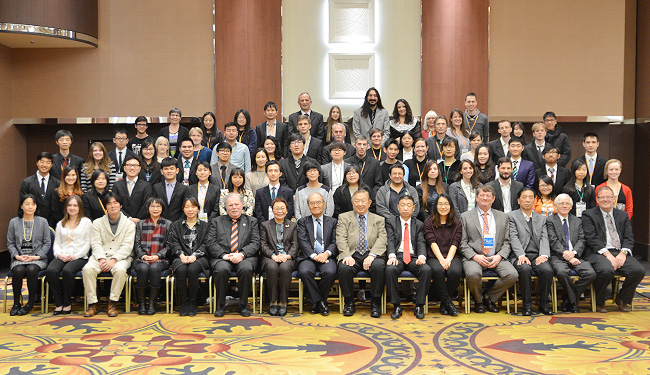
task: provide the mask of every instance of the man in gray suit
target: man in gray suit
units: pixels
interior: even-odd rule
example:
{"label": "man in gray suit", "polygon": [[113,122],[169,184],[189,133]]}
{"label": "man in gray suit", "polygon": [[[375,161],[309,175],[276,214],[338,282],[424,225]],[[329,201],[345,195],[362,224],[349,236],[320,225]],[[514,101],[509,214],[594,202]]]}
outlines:
{"label": "man in gray suit", "polygon": [[226,142],[220,142],[215,148],[218,157],[218,161],[214,164],[211,165],[211,171],[212,169],[211,178],[215,184],[218,189],[225,189],[227,185],[231,171],[235,166],[230,163],[230,158],[232,153],[232,149],[231,145]]}
{"label": "man in gray suit", "polygon": [[371,128],[378,128],[382,130],[383,134],[383,138],[382,143],[386,141],[389,137],[390,130],[389,119],[389,112],[383,107],[380,96],[376,88],[372,87],[367,90],[362,108],[355,109],[353,119],[353,134],[355,139],[362,135],[369,139],[369,132]]}
{"label": "man in gray suit", "polygon": [[[325,136],[325,129],[323,125],[323,115],[311,109],[312,100],[310,94],[306,92],[304,92],[299,95],[298,102],[300,110],[294,113],[290,114],[288,121],[289,129],[289,133],[298,133],[298,116],[303,115],[307,115],[309,119],[309,123],[312,125],[310,129],[310,135],[324,142]],[[285,154],[289,154],[289,152],[285,152]]]}
{"label": "man in gray suit", "polygon": [[553,276],[553,270],[549,262],[550,252],[545,216],[532,211],[535,198],[534,191],[530,188],[525,188],[519,192],[518,201],[520,208],[508,214],[510,231],[511,261],[519,274],[519,279],[523,301],[522,316],[532,316],[531,276],[534,270],[539,279],[539,291],[538,295],[539,311],[546,315],[553,315],[550,306],[550,292]]}
{"label": "man in gray suit", "polygon": [[[477,208],[466,212],[461,216],[463,227],[463,234],[461,242],[461,252],[463,256],[463,266],[469,289],[474,296],[475,302],[474,312],[483,313],[487,310],[496,313],[500,311],[494,302],[499,300],[502,296],[518,280],[518,275],[512,264],[506,260],[511,252],[508,220],[507,215],[491,207],[495,199],[495,192],[491,186],[484,185],[478,188],[477,197]],[[485,297],[482,293],[482,274],[485,269],[493,269],[499,276],[499,280],[487,291]]]}
{"label": "man in gray suit", "polygon": [[[551,251],[551,265],[565,293],[561,308],[563,312],[579,313],[578,298],[595,279],[597,275],[590,263],[582,258],[585,250],[585,242],[581,219],[569,213],[573,206],[573,199],[567,194],[563,193],[556,197],[555,202],[557,213],[547,218],[546,222],[549,242]],[[577,272],[579,279],[573,284],[570,274],[571,268]]]}
{"label": "man in gray suit", "polygon": [[335,141],[328,145],[331,158],[331,162],[321,166],[321,173],[324,185],[329,186],[332,192],[333,192],[345,182],[345,171],[350,164],[344,161],[344,157],[346,156],[346,145],[340,141]]}

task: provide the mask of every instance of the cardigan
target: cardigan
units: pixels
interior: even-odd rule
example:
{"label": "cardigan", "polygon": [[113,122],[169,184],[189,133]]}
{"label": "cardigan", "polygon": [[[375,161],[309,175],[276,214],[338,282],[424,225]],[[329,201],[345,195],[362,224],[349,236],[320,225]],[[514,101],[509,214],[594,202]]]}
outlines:
{"label": "cardigan", "polygon": [[120,212],[120,216],[116,232],[113,234],[110,226],[108,213],[93,222],[91,242],[92,253],[92,257],[97,260],[115,258],[117,262],[125,260],[130,264],[132,259],[133,248],[135,236],[135,224]]}
{"label": "cardigan", "polygon": [[11,219],[7,232],[7,247],[11,257],[11,270],[15,265],[24,264],[35,264],[44,269],[48,261],[48,253],[51,248],[51,238],[48,223],[45,218],[38,216],[34,216],[34,222],[32,232],[32,242],[33,250],[31,255],[39,256],[41,260],[27,262],[17,261],[14,256],[22,255],[21,249],[23,238],[23,219],[18,217]]}

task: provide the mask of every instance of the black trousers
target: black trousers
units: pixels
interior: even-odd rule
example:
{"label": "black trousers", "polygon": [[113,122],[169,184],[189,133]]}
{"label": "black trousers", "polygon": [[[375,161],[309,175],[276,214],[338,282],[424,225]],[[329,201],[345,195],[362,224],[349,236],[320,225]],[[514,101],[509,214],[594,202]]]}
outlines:
{"label": "black trousers", "polygon": [[392,304],[396,305],[400,303],[400,299],[398,287],[398,278],[402,271],[406,270],[415,275],[418,279],[418,284],[416,292],[416,305],[424,305],[428,294],[431,283],[431,277],[432,271],[429,265],[425,264],[421,265],[416,265],[417,257],[413,256],[408,264],[403,263],[402,253],[398,253],[396,257],[398,264],[396,265],[386,265],[385,273],[386,275],[386,284],[388,291],[388,295]]}
{"label": "black trousers", "polygon": [[136,270],[137,276],[136,287],[143,288],[149,286],[153,288],[161,288],[161,273],[169,268],[169,264],[165,261],[161,261],[150,264],[145,262],[138,261],[134,261],[134,269]]}
{"label": "black trousers", "polygon": [[257,265],[257,257],[244,258],[240,263],[236,264],[226,260],[220,259],[213,265],[213,282],[215,283],[216,291],[217,308],[224,308],[229,282],[228,280],[232,272],[236,272],[238,278],[238,282],[237,286],[240,294],[240,305],[245,307],[248,303],[248,298],[252,289],[252,279],[254,271]]}
{"label": "black trousers", "polygon": [[[580,259],[581,263],[575,267],[561,257],[553,256],[551,258],[551,265],[557,277],[560,284],[564,290],[564,300],[574,304],[577,302],[579,297],[596,278],[596,273],[590,263],[586,260]],[[574,283],[571,278],[570,273],[571,269],[575,270],[579,277],[579,279]]]}
{"label": "black trousers", "polygon": [[75,286],[75,274],[79,272],[87,262],[87,259],[77,259],[68,262],[64,262],[56,257],[49,264],[45,273],[47,282],[52,293],[55,304],[58,307],[71,305],[71,296],[73,295]]}
{"label": "black trousers", "polygon": [[[645,274],[645,270],[638,260],[631,256],[627,256],[624,265],[615,271],[610,261],[605,256],[595,253],[590,255],[587,259],[591,264],[597,276],[594,284],[596,291],[596,302],[597,306],[604,306],[606,298],[607,286],[615,275],[620,275],[625,277],[622,287],[618,293],[618,297],[623,302],[627,304],[631,304],[636,288],[643,278]],[[619,251],[615,250],[609,250],[613,256],[618,255]]]}
{"label": "black trousers", "polygon": [[[299,263],[298,268],[299,276],[307,288],[314,304],[315,304],[321,301],[327,301],[330,290],[334,283],[337,275],[337,265],[335,259],[329,259],[329,262],[325,263],[320,263],[310,259],[305,259]],[[316,281],[314,278],[317,271],[320,272],[321,281]]]}
{"label": "black trousers", "polygon": [[40,266],[33,264],[25,264],[21,265],[16,265],[12,270],[12,283],[14,295],[14,305],[18,305],[19,303],[22,292],[23,279],[26,278],[29,297],[28,303],[33,304],[36,299],[36,295],[39,291],[39,285],[38,274],[41,270]]}
{"label": "black trousers", "polygon": [[445,270],[437,258],[428,258],[427,263],[432,270],[433,287],[436,291],[442,302],[449,301],[456,291],[458,291],[460,280],[463,274],[463,264],[461,259],[456,256],[453,258],[449,269]]}
{"label": "black trousers", "polygon": [[199,287],[199,280],[198,276],[203,270],[201,263],[197,261],[188,264],[184,263],[176,266],[174,270],[174,276],[176,280],[178,294],[181,304],[195,303],[197,298]]}
{"label": "black trousers", "polygon": [[538,265],[535,264],[537,256],[529,253],[526,254],[532,265],[525,264],[517,265],[517,259],[512,261],[513,265],[519,274],[519,280],[523,303],[524,308],[532,308],[532,281],[531,279],[533,270],[535,271],[539,284],[539,290],[538,294],[539,306],[549,306],[550,300],[550,293],[553,277],[553,270],[548,260],[545,262]]}
{"label": "black trousers", "polygon": [[[357,273],[363,270],[363,262],[365,258],[356,251],[352,256],[355,261],[354,266],[349,266],[340,261],[338,264],[338,277],[343,296],[348,299],[353,297],[354,286],[354,282],[353,278],[357,275]],[[371,264],[368,271],[371,279],[371,296],[374,298],[381,298],[385,283],[385,260],[380,257],[376,257]]]}
{"label": "black trousers", "polygon": [[295,268],[295,260],[290,260],[280,263],[276,262],[270,258],[263,257],[261,261],[261,267],[262,273],[266,273],[266,278],[267,288],[269,292],[269,298],[271,302],[277,302],[286,303],[288,300],[288,296],[292,277],[290,276]]}

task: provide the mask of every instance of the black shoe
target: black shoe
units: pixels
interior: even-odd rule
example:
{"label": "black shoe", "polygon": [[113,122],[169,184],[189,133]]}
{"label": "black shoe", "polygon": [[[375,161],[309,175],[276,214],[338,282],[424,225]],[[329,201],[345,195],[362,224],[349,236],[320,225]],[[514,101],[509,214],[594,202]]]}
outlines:
{"label": "black shoe", "polygon": [[564,300],[561,305],[561,311],[564,312],[568,312],[571,310],[572,306],[572,305],[569,300]]}
{"label": "black shoe", "polygon": [[285,305],[281,305],[279,306],[278,307],[278,316],[285,316],[287,313],[287,306]]}
{"label": "black shoe", "polygon": [[446,304],[445,304],[450,316],[455,316],[459,315],[459,312],[454,303],[451,299],[449,299]]}
{"label": "black shoe", "polygon": [[10,316],[14,316],[18,315],[19,310],[23,307],[20,305],[13,305],[10,311]]}
{"label": "black shoe", "polygon": [[275,305],[270,305],[269,312],[270,315],[273,316],[277,316],[278,314],[278,306],[277,304]]}
{"label": "black shoe", "polygon": [[64,314],[63,310],[54,310],[53,312],[53,316],[62,315]]}
{"label": "black shoe", "polygon": [[578,303],[576,301],[576,303],[572,305],[571,310],[572,313],[580,313],[580,311]]}
{"label": "black shoe", "polygon": [[224,307],[220,306],[217,306],[215,311],[214,314],[215,317],[223,317],[225,315],[225,311]]}
{"label": "black shoe", "polygon": [[182,306],[181,304],[180,316],[188,316],[189,312],[189,305],[187,304],[183,304]]}
{"label": "black shoe", "polygon": [[449,315],[449,311],[447,306],[445,302],[443,301],[441,301],[440,304],[440,311],[441,315]]}
{"label": "black shoe", "polygon": [[248,306],[249,305],[242,305],[240,308],[240,315],[244,317],[249,317],[251,316],[251,312]]}
{"label": "black shoe", "polygon": [[522,310],[522,316],[531,316],[532,314],[532,308],[528,307],[524,307]]}
{"label": "black shoe", "polygon": [[[68,315],[71,314],[72,310],[71,312],[71,307],[70,309],[70,310],[62,310],[62,314],[64,315]],[[70,307],[72,306],[68,306]]]}
{"label": "black shoe", "polygon": [[355,304],[352,302],[348,303],[346,303],[343,310],[343,315],[346,316],[353,316],[355,312]]}
{"label": "black shoe", "polygon": [[499,308],[487,297],[484,297],[483,302],[484,305],[487,311],[494,313],[498,313],[499,312]]}
{"label": "black shoe", "polygon": [[310,314],[317,314],[321,312],[321,308],[320,303],[314,303],[310,311]]}
{"label": "black shoe", "polygon": [[380,305],[376,303],[372,303],[371,306],[371,317],[376,318],[380,318],[381,314],[381,310]]}
{"label": "black shoe", "polygon": [[149,291],[150,289],[149,303],[146,311],[146,315],[154,315],[156,312],[156,307],[158,296],[159,296],[160,288],[158,288],[150,287]]}
{"label": "black shoe", "polygon": [[138,315],[145,315],[147,311],[146,300],[146,288],[144,287],[136,287],[136,298],[139,305],[138,311]]}
{"label": "black shoe", "polygon": [[20,309],[17,314],[21,316],[29,314],[33,307],[33,305],[32,303],[28,303],[21,308]]}
{"label": "black shoe", "polygon": [[414,314],[417,319],[424,319],[425,315],[424,312],[424,308],[421,306],[416,306],[414,310]]}
{"label": "black shoe", "polygon": [[475,302],[474,311],[475,312],[481,314],[485,313],[486,311],[484,304],[479,302]]}
{"label": "black shoe", "polygon": [[196,316],[197,314],[197,308],[196,303],[191,303],[190,306],[188,306],[187,316]]}
{"label": "black shoe", "polygon": [[392,314],[391,313],[391,318],[394,320],[398,319],[402,316],[403,308],[400,306],[402,305],[398,305],[394,307],[394,310]]}
{"label": "black shoe", "polygon": [[318,303],[321,315],[324,316],[328,316],[329,314],[329,309],[328,304],[324,301],[323,301],[318,302]]}
{"label": "black shoe", "polygon": [[540,306],[538,311],[543,314],[546,315],[553,315],[553,313],[552,309],[548,306]]}

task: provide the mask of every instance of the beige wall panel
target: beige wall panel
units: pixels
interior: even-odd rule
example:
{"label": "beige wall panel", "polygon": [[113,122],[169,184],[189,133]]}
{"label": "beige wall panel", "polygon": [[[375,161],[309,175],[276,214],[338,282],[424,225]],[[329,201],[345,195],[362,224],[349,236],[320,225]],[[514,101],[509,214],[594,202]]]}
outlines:
{"label": "beige wall panel", "polygon": [[95,49],[61,49],[43,50],[17,49],[12,51],[13,79],[12,91],[14,96],[13,117],[18,118],[47,117],[92,117],[137,115],[166,116],[171,107],[180,107],[184,115],[197,116],[214,109],[213,6],[212,0],[183,1],[179,2],[152,0],[113,0],[99,2],[99,47]]}
{"label": "beige wall panel", "polygon": [[624,63],[625,39],[625,1],[609,0],[602,1],[576,0],[572,1],[558,0],[490,0],[489,114],[491,118],[522,116],[541,116],[546,110],[553,110],[560,116],[623,116]]}

